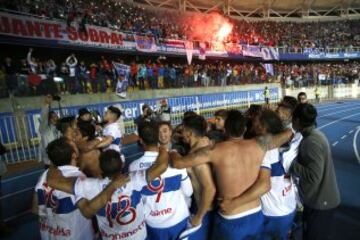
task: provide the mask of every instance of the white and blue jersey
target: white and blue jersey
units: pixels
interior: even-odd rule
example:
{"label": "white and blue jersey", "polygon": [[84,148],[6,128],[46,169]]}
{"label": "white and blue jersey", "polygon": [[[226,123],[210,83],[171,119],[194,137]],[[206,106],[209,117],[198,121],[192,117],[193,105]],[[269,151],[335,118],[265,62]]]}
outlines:
{"label": "white and blue jersey", "polygon": [[293,181],[291,178],[286,176],[285,169],[283,165],[283,153],[279,153],[279,149],[273,149],[266,153],[261,167],[269,169],[271,173],[271,187],[270,191],[265,194],[261,197],[262,209],[265,216],[284,216],[289,214],[295,211],[296,207],[296,201]]}
{"label": "white and blue jersey", "polygon": [[[85,218],[77,207],[76,204],[76,200],[74,195],[56,190],[49,187],[46,181],[48,171],[45,171],[41,176],[35,188],[35,191],[37,196],[39,213],[38,211],[41,237],[43,239],[94,239],[94,229],[93,231],[91,220]],[[58,168],[65,177],[75,177],[84,176],[77,167],[71,166],[62,166]]]}
{"label": "white and blue jersey", "polygon": [[[160,238],[168,234],[166,238],[169,239],[176,239],[182,230],[183,231],[186,226],[186,222],[189,216],[189,212],[186,198],[192,196],[192,185],[185,169],[180,170],[169,167],[159,178],[158,178],[153,181],[143,188],[141,192],[144,197],[145,206],[146,222],[150,239]],[[158,156],[158,152],[145,152],[144,156],[130,164],[129,171],[137,171],[149,168],[155,161]],[[167,232],[165,235],[164,231]]]}
{"label": "white and blue jersey", "polygon": [[111,149],[116,151],[120,153],[121,151],[121,146],[122,148],[121,141],[122,135],[120,127],[118,123],[116,121],[115,123],[107,124],[103,130],[103,131],[102,135],[106,137],[107,136],[111,136],[113,139],[112,143],[107,147],[103,150],[107,150]]}
{"label": "white and blue jersey", "polygon": [[[143,240],[147,238],[147,233],[145,223],[144,206],[141,191],[147,184],[145,171],[140,171],[136,172],[130,173],[130,181],[125,185],[114,192],[110,200],[105,207],[100,210],[96,215],[102,239],[107,240],[120,239]],[[74,191],[77,201],[81,200],[83,198],[90,200],[97,196],[110,182],[109,178],[102,179],[82,178],[78,178],[74,186]]]}

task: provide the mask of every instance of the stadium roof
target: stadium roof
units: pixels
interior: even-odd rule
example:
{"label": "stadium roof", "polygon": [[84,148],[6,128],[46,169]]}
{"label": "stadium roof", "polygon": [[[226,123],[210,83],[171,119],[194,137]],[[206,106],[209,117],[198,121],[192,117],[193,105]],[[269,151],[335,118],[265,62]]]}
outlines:
{"label": "stadium roof", "polygon": [[321,19],[360,17],[360,0],[133,0],[133,2],[142,4],[157,8],[175,9],[185,11],[191,11],[207,13],[213,11],[220,11],[229,16],[243,18],[266,19],[271,18],[280,20],[299,19]]}

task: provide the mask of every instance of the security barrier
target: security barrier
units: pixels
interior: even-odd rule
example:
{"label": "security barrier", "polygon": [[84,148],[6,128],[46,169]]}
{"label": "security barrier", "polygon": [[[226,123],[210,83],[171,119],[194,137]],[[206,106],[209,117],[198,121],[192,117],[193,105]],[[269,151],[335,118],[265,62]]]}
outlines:
{"label": "security barrier", "polygon": [[[0,113],[0,141],[8,148],[8,153],[2,156],[7,164],[38,159],[38,146],[40,138],[38,132],[39,127],[40,109],[23,112],[7,113]],[[174,97],[167,98],[168,103],[171,108],[171,123],[175,125],[181,122],[184,112],[189,111],[194,111],[208,118],[212,117],[216,110],[225,108],[226,109],[235,108],[239,109],[248,107],[252,103],[264,104],[264,98],[263,93],[265,85],[259,85],[252,89],[241,91],[227,92],[206,94]],[[64,107],[62,110],[62,115],[76,115],[80,107],[86,107],[90,110],[97,111],[102,115],[108,105],[118,105],[122,110],[123,114],[122,119],[119,123],[125,134],[130,134],[136,132],[136,126],[134,121],[142,112],[142,106],[147,103],[155,112],[160,106],[160,101],[164,98],[155,98],[150,99],[96,104],[84,106],[78,106]],[[281,98],[282,90],[279,86],[270,88],[272,102],[276,102]]]}

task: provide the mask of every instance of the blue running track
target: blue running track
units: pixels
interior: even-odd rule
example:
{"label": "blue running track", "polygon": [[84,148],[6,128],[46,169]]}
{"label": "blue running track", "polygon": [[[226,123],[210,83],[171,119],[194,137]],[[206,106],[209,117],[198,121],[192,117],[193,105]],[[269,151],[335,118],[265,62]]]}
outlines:
{"label": "blue running track", "polygon": [[[321,104],[317,105],[319,115],[318,120],[318,128],[325,133],[332,148],[333,157],[336,171],[337,178],[341,194],[341,204],[336,214],[336,223],[334,227],[329,230],[333,240],[360,240],[360,144],[360,100],[352,100],[349,101]],[[16,231],[10,239],[39,239],[39,233],[35,217],[30,214],[26,214],[12,222]],[[35,182],[41,171],[37,170],[37,174],[31,174],[28,178],[32,178]],[[7,209],[9,206],[3,206],[3,209]],[[3,186],[7,179],[3,179]],[[29,206],[29,202],[23,205]],[[27,179],[26,175],[22,177]]]}

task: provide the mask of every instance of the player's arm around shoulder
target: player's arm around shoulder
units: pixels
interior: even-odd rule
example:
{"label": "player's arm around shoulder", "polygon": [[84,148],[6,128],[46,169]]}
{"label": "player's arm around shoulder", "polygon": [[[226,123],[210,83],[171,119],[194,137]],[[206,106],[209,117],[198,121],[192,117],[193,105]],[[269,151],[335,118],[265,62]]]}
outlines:
{"label": "player's arm around shoulder", "polygon": [[123,186],[130,181],[130,177],[126,174],[120,174],[113,178],[113,179],[100,193],[96,195],[93,199],[89,200],[85,198],[81,198],[77,203],[77,205],[84,217],[89,218],[93,217],[98,211],[106,205],[108,201],[110,201],[113,194],[117,189]]}
{"label": "player's arm around shoulder", "polygon": [[50,166],[47,175],[47,182],[49,186],[49,187],[68,193],[73,193],[73,187],[77,177],[71,177],[67,178],[63,176],[60,170],[53,166]]}
{"label": "player's arm around shoulder", "polygon": [[162,147],[160,147],[159,154],[154,164],[147,170],[146,171],[146,181],[149,183],[154,180],[167,170],[169,161],[169,153],[168,153],[166,148]]}
{"label": "player's arm around shoulder", "polygon": [[207,163],[212,161],[213,157],[213,154],[217,151],[214,149],[216,149],[215,145],[208,145],[210,146],[203,147],[196,150],[192,152],[185,156],[181,156],[180,154],[175,151],[171,151],[170,153],[171,165],[175,168],[179,169],[188,168],[200,165],[201,164]]}

